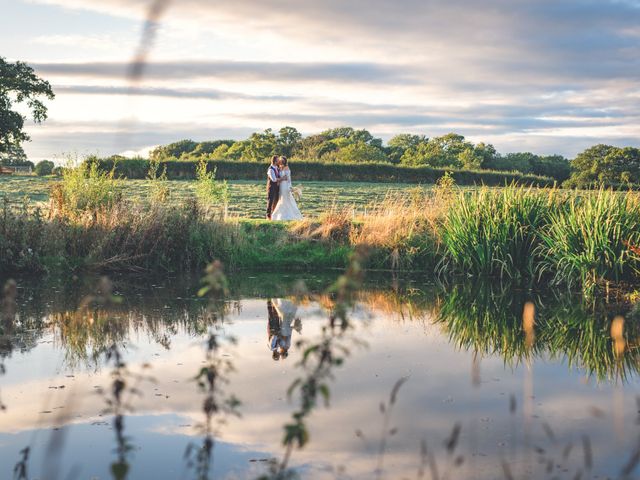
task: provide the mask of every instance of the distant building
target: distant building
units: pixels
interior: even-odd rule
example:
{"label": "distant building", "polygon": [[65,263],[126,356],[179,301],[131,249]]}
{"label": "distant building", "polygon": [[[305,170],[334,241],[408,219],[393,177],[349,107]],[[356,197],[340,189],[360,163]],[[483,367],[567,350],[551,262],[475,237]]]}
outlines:
{"label": "distant building", "polygon": [[0,165],[0,174],[6,175],[19,174],[31,174],[33,170],[31,166],[4,166]]}

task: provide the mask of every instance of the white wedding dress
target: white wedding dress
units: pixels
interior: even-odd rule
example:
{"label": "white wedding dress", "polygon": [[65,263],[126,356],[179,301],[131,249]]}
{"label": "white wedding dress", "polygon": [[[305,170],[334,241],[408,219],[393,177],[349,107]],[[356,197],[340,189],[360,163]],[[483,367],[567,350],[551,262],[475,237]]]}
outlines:
{"label": "white wedding dress", "polygon": [[272,220],[301,220],[303,217],[298,207],[292,192],[291,173],[290,169],[288,169],[282,171],[281,176],[282,180],[279,185],[279,200],[272,214]]}

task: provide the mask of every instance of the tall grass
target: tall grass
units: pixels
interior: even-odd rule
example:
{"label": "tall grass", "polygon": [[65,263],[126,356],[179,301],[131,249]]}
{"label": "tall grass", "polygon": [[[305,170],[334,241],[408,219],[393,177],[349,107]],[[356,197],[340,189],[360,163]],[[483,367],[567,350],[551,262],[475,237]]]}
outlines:
{"label": "tall grass", "polygon": [[485,188],[475,191],[462,191],[455,196],[444,213],[439,230],[439,238],[442,244],[443,256],[440,269],[475,275],[496,275],[510,278],[533,277],[537,258],[536,249],[540,242],[540,229],[546,225],[553,206],[553,194],[541,192],[530,188],[511,186],[501,189],[491,189]]}
{"label": "tall grass", "polygon": [[542,259],[539,270],[541,274],[549,273],[554,284],[566,283],[571,286],[577,284],[590,291],[603,282],[629,280],[637,276],[640,271],[640,257],[633,247],[640,245],[640,203],[636,194],[631,193],[623,194],[607,190],[601,190],[592,194],[570,196],[561,208],[553,209],[550,213],[548,226],[541,231],[541,244],[538,251]]}
{"label": "tall grass", "polygon": [[108,209],[119,203],[122,198],[123,187],[122,182],[115,175],[115,166],[109,171],[102,170],[96,161],[84,161],[75,166],[71,162],[68,167],[63,169],[62,181],[53,185],[51,193],[51,212],[55,215],[79,215],[85,212],[90,212],[102,209]]}
{"label": "tall grass", "polygon": [[434,268],[437,254],[436,225],[445,203],[438,201],[439,197],[428,194],[421,189],[417,189],[408,196],[393,194],[389,195],[380,203],[368,209],[367,214],[356,219],[356,226],[350,238],[353,244],[368,247],[371,251],[368,265],[380,268],[389,268],[393,270],[428,270]]}

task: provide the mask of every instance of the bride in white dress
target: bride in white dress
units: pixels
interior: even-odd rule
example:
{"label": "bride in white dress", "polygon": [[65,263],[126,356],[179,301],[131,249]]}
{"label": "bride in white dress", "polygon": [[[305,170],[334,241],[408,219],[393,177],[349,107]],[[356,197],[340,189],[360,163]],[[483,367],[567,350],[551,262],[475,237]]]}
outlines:
{"label": "bride in white dress", "polygon": [[272,220],[301,220],[303,217],[298,207],[292,192],[291,171],[288,166],[288,162],[285,156],[280,158],[281,179],[279,186],[279,200],[272,214]]}

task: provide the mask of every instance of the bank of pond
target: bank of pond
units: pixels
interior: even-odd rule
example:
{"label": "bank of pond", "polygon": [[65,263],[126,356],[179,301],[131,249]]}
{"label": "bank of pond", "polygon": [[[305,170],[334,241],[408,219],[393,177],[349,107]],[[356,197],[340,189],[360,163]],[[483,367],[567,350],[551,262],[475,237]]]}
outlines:
{"label": "bank of pond", "polygon": [[427,192],[421,190],[412,195],[390,195],[383,201],[371,206],[364,215],[349,209],[329,209],[321,215],[298,222],[273,222],[224,217],[224,212],[218,207],[187,199],[181,205],[143,204],[122,198],[91,208],[78,208],[53,199],[48,213],[28,206],[18,209],[5,207],[0,218],[0,272],[41,272],[116,271],[163,272],[200,271],[213,260],[221,260],[228,270],[253,269],[282,269],[313,270],[345,268],[355,251],[366,252],[365,265],[370,269],[420,272],[441,277],[464,275],[508,279],[530,284],[540,282],[566,286],[587,292],[637,281],[640,270],[640,205],[637,194],[601,190],[593,192],[536,189],[514,186],[497,189],[460,190],[454,187],[439,187]]}

